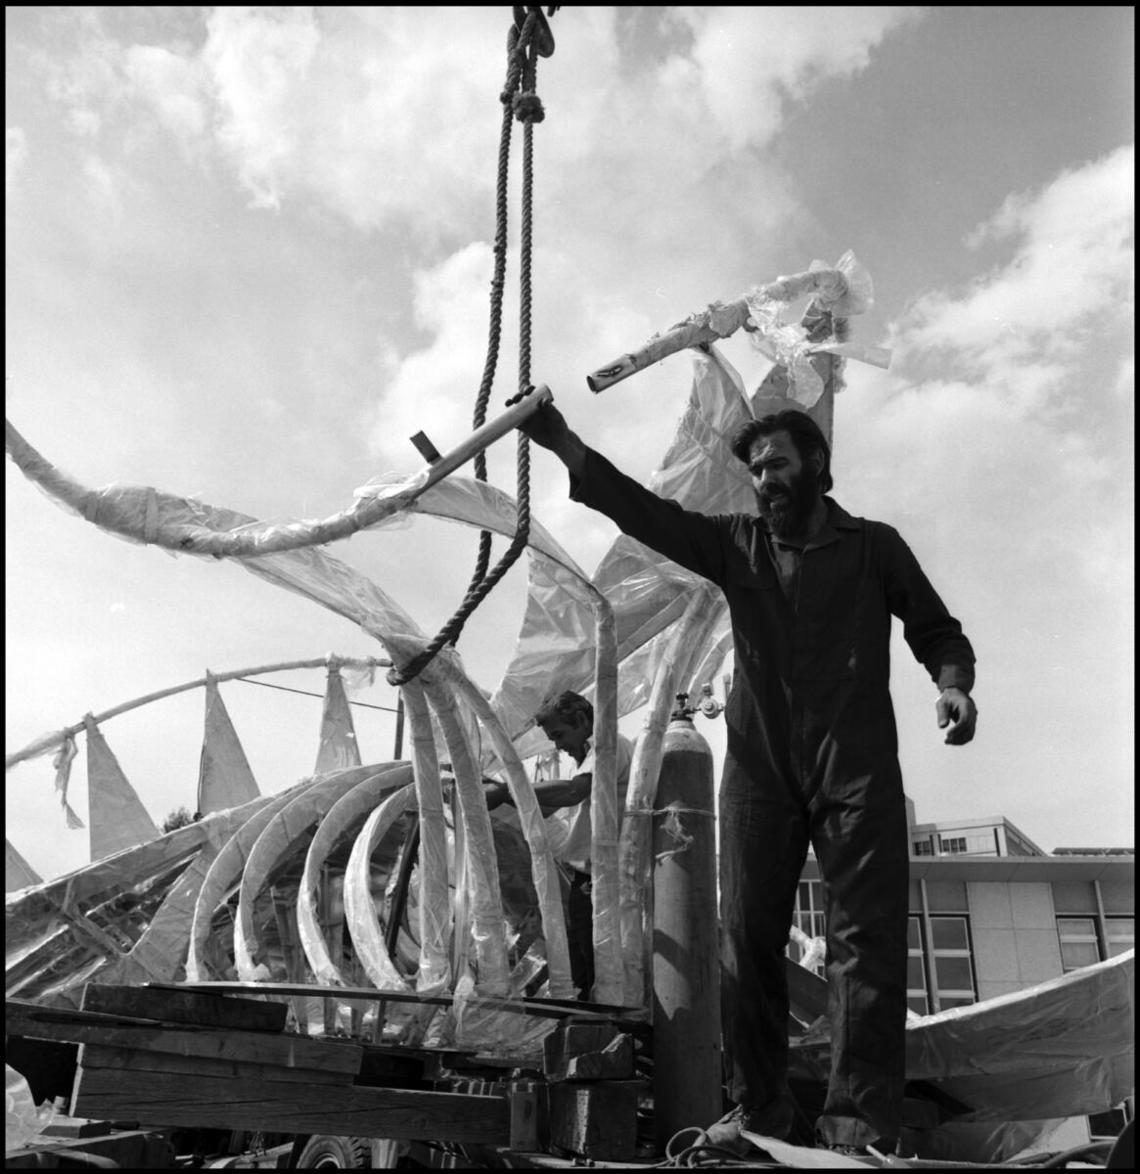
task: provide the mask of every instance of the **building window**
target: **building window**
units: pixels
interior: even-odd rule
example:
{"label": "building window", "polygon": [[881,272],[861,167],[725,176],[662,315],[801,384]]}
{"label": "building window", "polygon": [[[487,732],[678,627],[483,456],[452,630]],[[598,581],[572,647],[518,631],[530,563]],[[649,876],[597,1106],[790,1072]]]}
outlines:
{"label": "building window", "polygon": [[924,838],[920,840],[913,841],[913,854],[916,856],[934,856],[934,850],[933,844],[929,838]]}
{"label": "building window", "polygon": [[811,937],[825,937],[825,921],[823,908],[822,884],[819,880],[800,881],[798,886],[794,917],[794,922],[802,932]]}
{"label": "building window", "polygon": [[967,849],[966,837],[946,837],[940,836],[939,839],[940,850],[945,853],[965,853]]}
{"label": "building window", "polygon": [[1096,928],[1096,919],[1091,917],[1077,917],[1059,916],[1057,922],[1063,970],[1064,974],[1101,961],[1101,957]]}
{"label": "building window", "polygon": [[920,1015],[927,1015],[930,1010],[925,971],[925,963],[922,933],[922,918],[911,914],[908,918],[907,1001],[909,1009]]}
{"label": "building window", "polygon": [[[823,897],[822,882],[818,880],[799,881],[793,915],[793,925],[810,938],[825,938],[826,929],[823,908]],[[801,962],[805,954],[805,948],[795,941],[790,941],[786,951],[787,956],[796,962]]]}
{"label": "building window", "polygon": [[938,1011],[971,1004],[976,1001],[976,986],[974,978],[968,919],[964,916],[931,915],[930,919],[931,953]]}
{"label": "building window", "polygon": [[1106,953],[1107,957],[1113,957],[1134,948],[1134,919],[1130,917],[1116,917],[1106,916],[1104,920]]}

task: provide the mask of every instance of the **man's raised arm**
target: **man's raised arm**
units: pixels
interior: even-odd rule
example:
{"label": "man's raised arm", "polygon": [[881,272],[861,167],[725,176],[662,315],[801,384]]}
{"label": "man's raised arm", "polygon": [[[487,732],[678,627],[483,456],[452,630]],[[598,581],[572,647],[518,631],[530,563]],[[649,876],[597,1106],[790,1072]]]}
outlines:
{"label": "man's raised arm", "polygon": [[518,426],[533,442],[552,451],[570,471],[571,498],[610,517],[623,532],[684,567],[722,586],[724,579],[724,537],[719,520],[682,508],[677,502],[661,498],[614,467],[608,460],[587,446],[569,426],[559,410],[547,402]]}

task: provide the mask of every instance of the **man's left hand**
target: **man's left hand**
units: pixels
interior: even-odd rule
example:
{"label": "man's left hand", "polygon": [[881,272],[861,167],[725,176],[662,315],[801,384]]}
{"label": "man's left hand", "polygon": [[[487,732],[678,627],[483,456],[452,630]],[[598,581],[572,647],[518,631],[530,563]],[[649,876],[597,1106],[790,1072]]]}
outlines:
{"label": "man's left hand", "polygon": [[951,687],[942,691],[936,704],[936,710],[939,728],[946,730],[945,743],[951,745],[963,745],[971,741],[974,735],[977,718],[977,708],[969,695],[959,688]]}

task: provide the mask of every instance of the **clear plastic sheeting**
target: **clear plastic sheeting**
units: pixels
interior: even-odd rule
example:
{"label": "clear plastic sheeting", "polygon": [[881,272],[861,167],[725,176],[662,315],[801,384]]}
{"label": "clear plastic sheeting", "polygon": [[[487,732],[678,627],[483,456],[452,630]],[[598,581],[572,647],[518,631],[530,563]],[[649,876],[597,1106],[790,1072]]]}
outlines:
{"label": "clear plastic sheeting", "polygon": [[907,1027],[907,1078],[931,1081],[975,1110],[964,1121],[1034,1120],[1104,1112],[1134,1092],[1134,950],[1015,993],[913,1020]]}
{"label": "clear plastic sheeting", "polygon": [[317,897],[323,869],[337,846],[359,828],[377,806],[397,788],[407,785],[411,771],[406,765],[392,764],[356,784],[333,805],[321,821],[309,845],[297,896],[298,936],[315,981],[323,985],[351,985],[330,953],[325,937],[327,927],[322,926],[317,910]]}
{"label": "clear plastic sheeting", "polygon": [[[533,715],[548,694],[570,689],[589,694],[594,672],[593,620],[584,602],[571,592],[566,580],[532,556],[527,609],[511,661],[491,702],[524,759],[546,746],[545,736],[533,728]],[[752,511],[755,501],[749,476],[729,448],[733,433],[752,416],[739,375],[713,345],[708,352],[693,350],[693,381],[686,407],[663,462],[648,483],[653,491],[689,509],[711,514]],[[682,616],[688,593],[703,580],[624,535],[616,538],[593,577],[593,587],[609,601],[614,613],[619,664],[618,713],[625,714],[645,703],[652,685],[653,663],[628,659]]]}
{"label": "clear plastic sheeting", "polygon": [[[833,268],[818,260],[813,261],[808,271],[752,290],[745,298],[749,308],[748,328],[755,348],[787,371],[788,398],[805,408],[814,407],[824,392],[826,383],[810,359],[814,353],[830,353],[845,358],[850,357],[882,367],[889,366],[890,352],[884,348],[854,344],[839,329],[825,340],[814,339],[810,320],[800,323],[787,323],[782,318],[786,304],[811,294],[810,312],[828,315],[833,323],[866,311],[873,303],[873,288],[870,274],[849,250]],[[841,378],[835,377],[836,390],[842,386]]]}

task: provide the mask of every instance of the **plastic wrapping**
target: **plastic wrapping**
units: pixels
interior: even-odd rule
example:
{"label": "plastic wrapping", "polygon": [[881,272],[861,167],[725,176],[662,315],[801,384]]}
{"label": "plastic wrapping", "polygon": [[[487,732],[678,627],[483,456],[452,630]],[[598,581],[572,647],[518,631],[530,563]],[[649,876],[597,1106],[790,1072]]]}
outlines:
{"label": "plastic wrapping", "polygon": [[46,1102],[37,1109],[26,1078],[11,1066],[6,1064],[6,1119],[5,1152],[9,1153],[26,1147],[37,1141],[57,1114],[57,1108],[53,1102]]}
{"label": "plastic wrapping", "polygon": [[[148,907],[154,905],[214,837],[225,837],[255,812],[256,803],[244,808],[211,816],[31,889],[10,895],[6,900],[6,989],[9,997],[40,999],[53,990],[57,996],[78,990],[81,972],[90,975],[120,960],[143,927],[135,921],[139,910],[122,906],[137,906],[141,894]],[[185,949],[185,939],[166,942],[165,950],[180,952]],[[112,937],[106,930],[121,923],[124,932]]]}
{"label": "plastic wrapping", "polygon": [[241,743],[218,688],[217,679],[212,673],[207,673],[205,692],[205,712],[203,740],[200,757],[197,808],[203,814],[236,806],[256,798],[260,793]]}
{"label": "plastic wrapping", "polygon": [[314,768],[314,773],[362,765],[352,716],[340,668],[335,663],[328,666],[325,697],[323,705],[317,758]]}
{"label": "plastic wrapping", "polygon": [[[569,688],[589,695],[594,674],[593,617],[587,600],[574,593],[572,583],[536,557],[530,559],[528,601],[515,652],[492,701],[521,757],[527,758],[547,743],[544,736],[533,728],[533,716],[547,694]],[[687,405],[662,464],[649,480],[650,489],[690,509],[712,514],[750,511],[755,505],[749,476],[728,446],[736,429],[752,417],[739,375],[713,345],[708,352],[693,351],[693,381]],[[602,560],[591,582],[613,607],[619,663],[619,715],[631,712],[647,701],[652,679],[643,663],[628,658],[680,618],[688,592],[703,580],[624,535],[618,537]]]}
{"label": "plastic wrapping", "polygon": [[556,998],[572,998],[576,992],[571,978],[565,920],[555,864],[547,842],[545,824],[532,786],[508,736],[492,707],[475,686],[452,665],[431,666],[443,674],[447,684],[455,689],[463,701],[470,706],[483,725],[503,766],[509,790],[531,853],[532,872],[546,941],[550,996]]}
{"label": "plastic wrapping", "polygon": [[419,905],[418,909],[420,958],[416,986],[419,991],[434,993],[447,987],[452,977],[447,941],[451,922],[448,877],[448,853],[442,791],[429,706],[423,685],[416,679],[402,686],[410,734],[420,826]]}
{"label": "plastic wrapping", "polygon": [[[223,966],[216,957],[209,958],[213,915],[228,893],[239,886],[242,872],[250,851],[258,837],[273,817],[302,791],[318,784],[322,780],[308,778],[276,796],[264,798],[249,806],[249,814],[234,830],[210,865],[196,898],[192,916],[186,962],[186,978],[193,982],[236,976],[228,962]],[[218,817],[208,815],[204,822]]]}
{"label": "plastic wrapping", "polygon": [[[822,341],[813,336],[811,317],[827,315],[832,325],[869,309],[873,302],[873,289],[870,275],[849,250],[833,268],[814,260],[808,272],[751,290],[746,297],[750,312],[748,327],[754,347],[786,370],[789,384],[788,398],[805,408],[813,408],[824,392],[825,382],[810,356],[818,352],[830,353],[842,357],[851,357],[883,367],[889,366],[890,352],[884,348],[855,345],[837,334]],[[783,316],[784,305],[806,294],[813,295],[804,323],[784,323]]]}
{"label": "plastic wrapping", "polygon": [[1106,1111],[1134,1092],[1134,950],[1018,992],[922,1018],[907,1025],[907,1077],[914,1080],[928,1080],[975,1109],[963,1121],[1037,1120]]}
{"label": "plastic wrapping", "polygon": [[90,855],[92,860],[97,860],[136,845],[156,839],[159,831],[117,761],[91,716],[85,717],[90,821]]}
{"label": "plastic wrapping", "polygon": [[303,839],[341,796],[349,792],[360,780],[362,770],[376,770],[372,767],[349,769],[324,778],[314,786],[304,790],[272,816],[251,847],[241,875],[237,914],[234,924],[234,959],[239,979],[246,981],[260,981],[270,977],[269,968],[263,959],[264,949],[259,937],[259,926],[254,904],[282,864],[306,845]]}
{"label": "plastic wrapping", "polygon": [[[954,1124],[1034,1122],[1106,1111],[1134,1092],[1134,950],[1111,959],[1013,993],[931,1015],[909,1019],[906,1026],[906,1079],[928,1082],[966,1107],[954,1117]],[[790,1065],[794,1076],[826,1082],[830,1068],[829,1041],[805,1036],[791,1040]]]}
{"label": "plastic wrapping", "polygon": [[407,785],[411,778],[411,768],[403,764],[393,764],[359,782],[336,802],[321,821],[309,845],[297,896],[298,937],[316,982],[323,985],[349,985],[337,962],[330,956],[324,930],[317,915],[316,898],[321,881],[322,867],[337,845],[350,835],[393,790]]}
{"label": "plastic wrapping", "polygon": [[499,896],[498,865],[490,819],[482,788],[480,770],[459,721],[455,699],[450,689],[426,683],[425,690],[445,736],[456,783],[456,789],[466,848],[468,892],[471,904],[471,933],[475,947],[475,991],[480,994],[502,996],[508,992],[509,980],[502,905]]}
{"label": "plastic wrapping", "polygon": [[389,957],[379,925],[372,896],[371,877],[371,858],[373,850],[399,817],[414,804],[414,789],[410,783],[387,797],[370,815],[354,842],[345,874],[344,897],[347,924],[357,957],[371,980],[380,990],[408,990],[411,986],[396,969]]}

